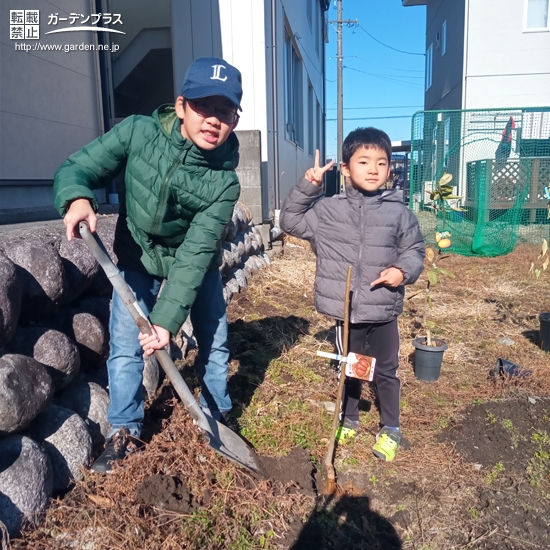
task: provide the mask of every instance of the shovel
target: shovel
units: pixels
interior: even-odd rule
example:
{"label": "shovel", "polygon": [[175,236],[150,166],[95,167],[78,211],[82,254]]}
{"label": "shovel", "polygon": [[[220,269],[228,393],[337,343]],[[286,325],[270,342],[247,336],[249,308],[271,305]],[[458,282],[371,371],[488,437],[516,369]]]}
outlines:
{"label": "shovel", "polygon": [[[333,461],[336,434],[340,420],[339,417],[342,398],[346,375],[342,361],[340,364],[340,377],[334,414],[329,448],[324,462],[327,474],[327,485],[325,491],[326,495],[334,494],[338,489]],[[347,275],[344,302],[344,319],[343,324],[344,328],[342,357],[347,358],[348,352],[349,328],[349,307],[352,269],[349,265]]]}
{"label": "shovel", "polygon": [[[249,446],[238,435],[203,411],[200,407],[166,350],[155,350],[155,356],[191,416],[198,426],[207,436],[211,447],[217,452],[245,469],[257,477],[266,477],[265,470],[259,458]],[[79,227],[80,234],[93,255],[105,272],[117,293],[125,304],[141,333],[149,335],[153,334],[152,326],[137,302],[134,295],[119,271],[112,261],[107,252],[97,233],[91,233],[86,222],[80,222]]]}

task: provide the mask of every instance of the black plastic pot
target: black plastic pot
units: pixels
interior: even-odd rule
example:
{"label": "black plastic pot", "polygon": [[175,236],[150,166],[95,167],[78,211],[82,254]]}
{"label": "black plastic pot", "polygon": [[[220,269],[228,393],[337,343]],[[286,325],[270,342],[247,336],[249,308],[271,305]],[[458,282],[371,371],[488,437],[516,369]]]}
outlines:
{"label": "black plastic pot", "polygon": [[413,339],[413,345],[416,349],[414,361],[414,370],[416,378],[420,380],[429,382],[436,381],[440,375],[444,351],[448,348],[447,344],[442,340],[436,339],[432,339],[432,343],[437,344],[434,346],[427,346],[425,337]]}
{"label": "black plastic pot", "polygon": [[541,349],[545,351],[550,351],[550,313],[543,313],[539,315],[540,329],[540,337]]}

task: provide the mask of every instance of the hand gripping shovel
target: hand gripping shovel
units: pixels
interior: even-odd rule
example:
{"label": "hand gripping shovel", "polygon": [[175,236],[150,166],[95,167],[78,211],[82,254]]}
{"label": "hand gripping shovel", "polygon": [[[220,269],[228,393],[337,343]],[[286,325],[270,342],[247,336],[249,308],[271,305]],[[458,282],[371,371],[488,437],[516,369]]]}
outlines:
{"label": "hand gripping shovel", "polygon": [[[338,491],[338,487],[336,483],[336,476],[333,461],[336,434],[340,420],[339,417],[342,398],[346,375],[343,362],[340,363],[340,377],[334,414],[329,448],[324,462],[327,474],[327,485],[324,492],[328,495],[333,494]],[[348,355],[349,327],[349,309],[352,267],[348,266],[344,302],[344,319],[343,324],[344,330],[342,348],[343,346],[342,355],[345,359]]]}
{"label": "hand gripping shovel", "polygon": [[[208,436],[209,444],[213,449],[230,460],[241,466],[257,477],[266,477],[264,468],[259,458],[249,446],[236,434],[227,427],[203,412],[166,350],[155,350],[155,356],[190,414],[199,427]],[[102,267],[118,295],[122,299],[141,332],[149,335],[153,333],[151,325],[136,300],[132,292],[118,269],[113,263],[99,237],[96,233],[92,234],[86,222],[80,222],[79,229],[81,236],[95,258]]]}

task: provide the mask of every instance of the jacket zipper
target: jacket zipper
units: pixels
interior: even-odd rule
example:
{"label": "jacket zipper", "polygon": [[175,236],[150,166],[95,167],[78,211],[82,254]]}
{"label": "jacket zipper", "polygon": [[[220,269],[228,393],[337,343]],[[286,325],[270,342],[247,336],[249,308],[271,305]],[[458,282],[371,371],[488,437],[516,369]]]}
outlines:
{"label": "jacket zipper", "polygon": [[359,204],[360,216],[360,243],[358,261],[356,268],[355,281],[352,303],[350,322],[355,324],[355,310],[354,303],[356,303],[358,299],[358,286],[360,281],[362,260],[363,244],[363,204]]}
{"label": "jacket zipper", "polygon": [[183,150],[181,154],[178,156],[170,168],[163,180],[161,187],[158,204],[151,230],[151,234],[157,234],[160,228],[161,218],[161,212],[164,205],[166,201],[166,196],[169,188],[168,183],[170,179],[176,170],[180,163],[181,164],[189,149],[189,148]]}

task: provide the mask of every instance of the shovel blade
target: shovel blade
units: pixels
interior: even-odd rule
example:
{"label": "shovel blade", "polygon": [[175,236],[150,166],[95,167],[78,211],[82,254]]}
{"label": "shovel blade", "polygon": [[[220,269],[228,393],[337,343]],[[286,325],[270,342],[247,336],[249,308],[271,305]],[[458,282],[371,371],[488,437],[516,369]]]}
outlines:
{"label": "shovel blade", "polygon": [[245,469],[250,473],[257,478],[266,478],[268,477],[264,467],[259,458],[242,438],[226,426],[215,420],[209,414],[204,414],[209,426],[203,429],[209,439],[209,445],[217,452]]}

